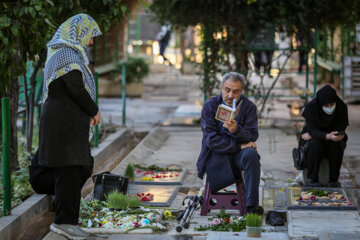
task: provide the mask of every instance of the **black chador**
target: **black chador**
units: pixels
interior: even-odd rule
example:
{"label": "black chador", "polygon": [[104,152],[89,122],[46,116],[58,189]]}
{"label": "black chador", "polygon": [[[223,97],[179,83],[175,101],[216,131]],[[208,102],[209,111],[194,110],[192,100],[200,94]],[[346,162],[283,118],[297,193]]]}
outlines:
{"label": "black chador", "polygon": [[[335,90],[328,85],[326,85],[317,92],[316,98],[311,101],[306,105],[302,115],[305,119],[305,125],[302,133],[309,133],[311,137],[309,141],[309,148],[306,156],[308,169],[308,180],[315,182],[319,182],[318,175],[321,159],[325,156],[329,161],[329,166],[330,170],[329,183],[334,183],[338,181],[343,155],[346,145],[347,138],[346,133],[343,139],[337,142],[330,140],[326,140],[326,135],[332,132],[340,131],[344,131],[349,124],[348,119],[348,113],[346,104],[338,97]],[[336,103],[334,112],[326,112],[325,106],[332,103]]]}

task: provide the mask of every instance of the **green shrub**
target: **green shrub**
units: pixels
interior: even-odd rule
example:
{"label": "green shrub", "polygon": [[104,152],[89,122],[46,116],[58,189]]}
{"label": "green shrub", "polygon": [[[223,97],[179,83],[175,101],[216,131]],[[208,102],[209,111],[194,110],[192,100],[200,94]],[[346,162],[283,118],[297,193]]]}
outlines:
{"label": "green shrub", "polygon": [[122,64],[125,63],[126,71],[126,83],[141,83],[143,78],[147,76],[150,70],[149,65],[143,58],[137,57],[128,57],[128,59],[124,61],[123,61],[116,65],[114,70],[112,76],[116,78],[117,77],[121,74],[122,74]]}
{"label": "green shrub", "polygon": [[134,166],[133,168],[132,164],[128,164],[125,170],[125,172],[124,176],[130,179],[130,180],[134,180],[135,176],[134,171]]}
{"label": "green shrub", "polygon": [[246,226],[251,227],[258,227],[262,226],[262,217],[260,215],[249,213],[251,214],[246,215]]}

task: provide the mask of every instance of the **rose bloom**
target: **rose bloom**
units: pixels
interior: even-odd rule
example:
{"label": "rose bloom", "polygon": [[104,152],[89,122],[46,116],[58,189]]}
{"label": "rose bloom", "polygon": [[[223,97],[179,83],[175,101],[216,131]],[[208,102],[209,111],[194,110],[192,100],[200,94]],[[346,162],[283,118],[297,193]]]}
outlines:
{"label": "rose bloom", "polygon": [[221,223],[221,220],[217,218],[214,218],[211,223],[210,225],[213,226],[217,225]]}

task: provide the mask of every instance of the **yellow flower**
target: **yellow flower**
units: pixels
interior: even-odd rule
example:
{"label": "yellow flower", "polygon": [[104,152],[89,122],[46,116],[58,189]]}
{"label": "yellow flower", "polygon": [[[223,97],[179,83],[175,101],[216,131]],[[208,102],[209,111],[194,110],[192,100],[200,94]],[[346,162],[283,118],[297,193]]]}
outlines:
{"label": "yellow flower", "polygon": [[154,181],[154,179],[147,177],[142,177],[141,180],[144,181]]}
{"label": "yellow flower", "polygon": [[165,210],[163,213],[163,216],[167,219],[171,219],[173,216],[169,210]]}
{"label": "yellow flower", "polygon": [[102,224],[106,224],[104,223],[110,222],[108,220],[104,220],[100,223]]}

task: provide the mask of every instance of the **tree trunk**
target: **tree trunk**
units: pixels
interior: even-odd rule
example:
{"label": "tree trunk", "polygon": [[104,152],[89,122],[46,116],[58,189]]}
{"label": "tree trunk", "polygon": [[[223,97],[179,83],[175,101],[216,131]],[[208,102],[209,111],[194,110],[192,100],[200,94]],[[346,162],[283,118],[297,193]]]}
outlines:
{"label": "tree trunk", "polygon": [[259,118],[262,117],[262,114],[265,108],[266,104],[267,101],[270,95],[270,94],[274,87],[276,83],[280,77],[287,63],[291,56],[291,51],[287,56],[287,57],[283,64],[279,70],[279,72],[277,76],[271,85],[267,92],[261,105],[261,108],[259,112],[258,111],[258,116]]}
{"label": "tree trunk", "polygon": [[18,78],[16,77],[12,77],[9,91],[10,105],[10,114],[11,134],[11,172],[15,171],[18,165],[18,155],[17,130],[17,126],[16,124],[17,120],[18,100],[19,85]]}
{"label": "tree trunk", "polygon": [[35,96],[36,86],[36,76],[39,69],[42,63],[41,58],[37,63],[30,79],[30,86],[31,84],[29,95],[26,99],[29,101],[27,105],[29,106],[27,109],[27,116],[26,120],[27,132],[26,139],[27,137],[27,151],[32,154],[32,141],[33,137],[34,119]]}
{"label": "tree trunk", "polygon": [[42,65],[43,61],[44,61],[44,57],[46,54],[46,49],[42,49],[41,54],[40,52],[40,57],[35,66],[32,74],[30,78],[30,92],[28,97],[26,91],[26,95],[27,106],[26,118],[26,122],[27,132],[26,136],[27,140],[27,150],[31,155],[32,151],[32,140],[33,138],[34,120],[35,96],[36,86],[36,79],[37,73]]}

